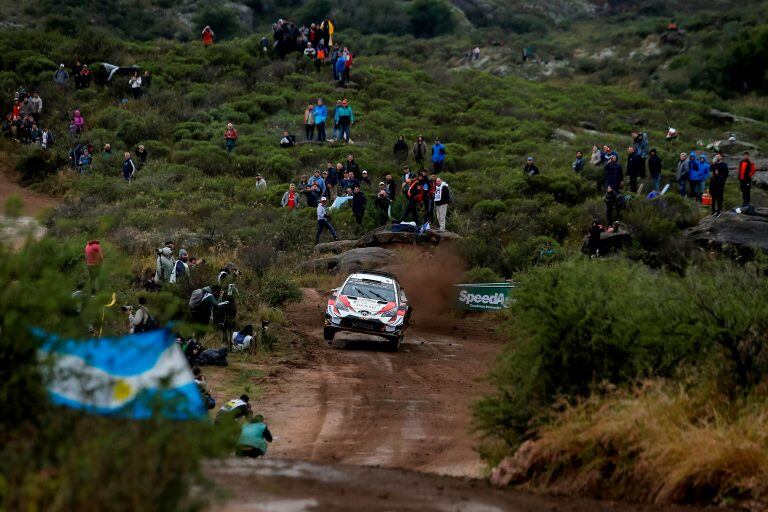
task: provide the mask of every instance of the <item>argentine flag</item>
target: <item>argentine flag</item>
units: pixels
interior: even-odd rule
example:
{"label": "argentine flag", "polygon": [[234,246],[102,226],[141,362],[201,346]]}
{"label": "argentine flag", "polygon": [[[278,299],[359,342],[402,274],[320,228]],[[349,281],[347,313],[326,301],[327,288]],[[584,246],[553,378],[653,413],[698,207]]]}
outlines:
{"label": "argentine flag", "polygon": [[84,340],[62,339],[35,328],[33,333],[44,341],[38,352],[44,365],[44,375],[50,399],[56,404],[97,414],[140,419],[146,419],[156,414],[175,419],[188,419],[205,417],[206,410],[194,378],[184,355],[168,331],[164,329],[116,338],[92,338]]}

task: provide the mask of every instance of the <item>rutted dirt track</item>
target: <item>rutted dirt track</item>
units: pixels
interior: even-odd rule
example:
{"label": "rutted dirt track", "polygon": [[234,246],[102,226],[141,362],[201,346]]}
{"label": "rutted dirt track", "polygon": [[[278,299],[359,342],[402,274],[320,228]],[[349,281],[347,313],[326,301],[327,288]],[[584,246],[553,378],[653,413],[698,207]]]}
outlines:
{"label": "rutted dirt track", "polygon": [[[417,326],[409,330],[400,351],[396,353],[386,352],[383,343],[372,337],[348,334],[339,334],[333,348],[322,346],[317,352],[316,366],[297,370],[282,385],[268,390],[257,406],[269,417],[271,427],[279,438],[274,444],[269,456],[316,461],[410,469],[457,476],[481,476],[481,464],[473,448],[477,441],[471,432],[469,405],[486,387],[480,380],[502,344],[487,333],[466,326],[424,330]],[[305,301],[289,310],[289,316],[319,345],[323,345],[320,319],[326,299],[313,290],[305,290]]]}

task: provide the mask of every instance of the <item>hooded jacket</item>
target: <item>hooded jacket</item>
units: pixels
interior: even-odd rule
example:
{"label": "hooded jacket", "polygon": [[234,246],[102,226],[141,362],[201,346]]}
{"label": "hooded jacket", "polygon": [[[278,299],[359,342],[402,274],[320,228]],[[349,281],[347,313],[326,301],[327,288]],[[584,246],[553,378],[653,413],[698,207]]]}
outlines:
{"label": "hooded jacket", "polygon": [[648,159],[648,169],[650,174],[653,178],[657,178],[661,175],[662,167],[662,162],[660,158],[657,153],[653,153],[655,154],[650,155]]}
{"label": "hooded jacket", "polygon": [[698,181],[705,181],[709,178],[710,174],[710,165],[705,154],[701,153],[699,156],[698,167]]}
{"label": "hooded jacket", "polygon": [[688,159],[689,165],[688,177],[689,181],[699,181],[702,179],[699,167],[699,163],[697,159],[697,155],[692,151],[690,154]]}
{"label": "hooded jacket", "polygon": [[605,174],[605,181],[606,187],[611,186],[614,190],[618,190],[623,179],[623,170],[621,166],[618,161],[614,162],[609,162],[605,166],[604,170]]}
{"label": "hooded jacket", "polygon": [[645,177],[645,162],[639,152],[634,152],[628,155],[627,166],[627,174],[630,176],[641,177]]}
{"label": "hooded jacket", "polygon": [[445,146],[441,143],[435,143],[432,148],[432,162],[443,162],[445,158]]}

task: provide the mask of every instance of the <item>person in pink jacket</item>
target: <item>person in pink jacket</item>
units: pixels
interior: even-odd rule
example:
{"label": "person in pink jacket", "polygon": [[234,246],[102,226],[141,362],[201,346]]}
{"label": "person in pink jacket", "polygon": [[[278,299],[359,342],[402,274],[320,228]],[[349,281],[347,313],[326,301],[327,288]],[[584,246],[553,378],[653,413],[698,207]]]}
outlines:
{"label": "person in pink jacket", "polygon": [[90,240],[85,247],[85,258],[88,271],[92,295],[95,295],[96,286],[103,260],[103,254],[99,240]]}

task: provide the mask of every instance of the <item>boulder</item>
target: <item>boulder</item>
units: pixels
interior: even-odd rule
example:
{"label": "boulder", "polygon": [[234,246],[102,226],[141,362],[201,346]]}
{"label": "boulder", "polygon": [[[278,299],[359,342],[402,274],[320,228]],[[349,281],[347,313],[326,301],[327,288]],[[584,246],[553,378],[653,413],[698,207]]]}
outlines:
{"label": "boulder", "polygon": [[586,130],[597,132],[598,128],[597,125],[591,122],[587,121],[582,121],[577,124],[581,127]]}
{"label": "boulder", "polygon": [[378,268],[392,262],[396,255],[393,251],[379,247],[362,247],[349,250],[337,255],[327,256],[305,262],[298,266],[299,270],[308,271],[316,271],[332,273],[340,273],[361,270],[369,270]]}
{"label": "boulder", "polygon": [[387,226],[382,226],[362,236],[357,243],[357,247],[368,247],[395,244],[438,244],[443,237],[436,231],[430,230],[422,234],[410,232],[393,232],[388,224]]}
{"label": "boulder", "polygon": [[753,123],[757,121],[753,119],[748,117],[741,116],[737,116],[731,113],[712,108],[708,112],[708,116],[712,119],[719,122],[723,124],[730,124],[738,122],[743,123]]}
{"label": "boulder", "polygon": [[698,225],[685,230],[684,236],[698,245],[707,249],[717,250],[735,258],[744,259],[753,259],[756,250],[768,251],[768,208],[756,208],[756,215],[749,215],[732,212],[725,212],[719,217],[710,216],[700,221]]}
{"label": "boulder", "polygon": [[500,486],[506,486],[521,483],[525,481],[527,477],[529,467],[532,465],[532,461],[535,457],[535,442],[530,439],[521,444],[512,456],[504,458],[492,471],[490,477],[490,481],[493,485]]}
{"label": "boulder", "polygon": [[353,248],[357,247],[358,240],[341,240],[332,242],[317,244],[314,249],[314,252],[320,254],[325,254],[329,253],[334,254],[338,254]]}
{"label": "boulder", "polygon": [[576,139],[576,134],[567,130],[560,128],[556,128],[553,132],[551,136],[552,140],[560,140],[568,142],[572,141]]}

